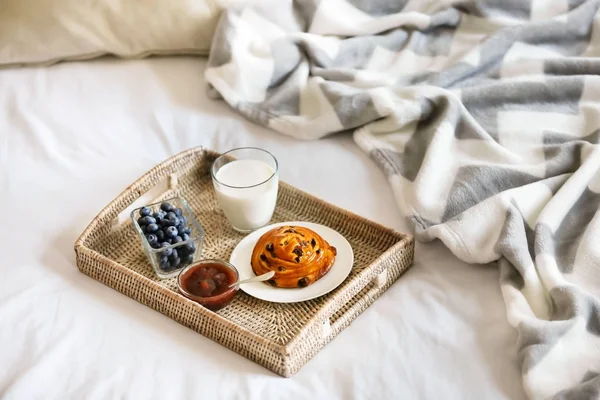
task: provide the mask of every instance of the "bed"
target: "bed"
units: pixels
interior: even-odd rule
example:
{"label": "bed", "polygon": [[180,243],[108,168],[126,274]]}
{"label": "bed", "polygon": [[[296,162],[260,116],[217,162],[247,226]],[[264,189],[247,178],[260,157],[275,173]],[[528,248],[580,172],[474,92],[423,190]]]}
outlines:
{"label": "bed", "polygon": [[[198,145],[219,151],[241,146],[260,146],[273,152],[280,160],[281,179],[323,199],[399,231],[410,231],[383,173],[354,142],[350,134],[341,133],[316,141],[298,141],[247,121],[222,102],[207,98],[203,77],[206,60],[194,57],[168,57],[129,61],[106,58],[93,61],[61,63],[50,67],[9,68],[0,71],[0,206],[4,228],[0,230],[2,278],[0,282],[0,396],[5,399],[104,399],[231,398],[239,399],[280,398],[345,399],[424,398],[523,398],[516,330],[509,325],[498,282],[499,272],[495,265],[472,265],[459,261],[439,241],[417,244],[414,266],[348,328],[293,377],[284,379],[80,273],[75,266],[73,245],[77,237],[101,208],[152,166],[180,151]],[[310,157],[311,164],[297,162],[302,157]]]}

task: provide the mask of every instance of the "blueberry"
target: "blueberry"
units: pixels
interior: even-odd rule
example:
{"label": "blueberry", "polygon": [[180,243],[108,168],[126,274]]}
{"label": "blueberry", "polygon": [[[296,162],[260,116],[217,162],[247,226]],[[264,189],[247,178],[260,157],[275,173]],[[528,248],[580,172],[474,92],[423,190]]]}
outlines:
{"label": "blueberry", "polygon": [[144,217],[141,217],[137,219],[138,225],[141,227],[146,225],[146,219],[145,221]]}
{"label": "blueberry", "polygon": [[162,211],[169,212],[174,210],[174,206],[167,202],[163,202],[160,207]]}
{"label": "blueberry", "polygon": [[153,214],[153,218],[154,218],[158,221],[162,220],[164,218],[165,214],[163,212],[159,211]]}
{"label": "blueberry", "polygon": [[154,224],[156,223],[156,219],[152,217],[148,216],[145,216],[141,218],[141,223],[144,225]]}
{"label": "blueberry", "polygon": [[181,225],[185,226],[187,223],[188,222],[186,217],[184,216],[178,216],[179,220]]}
{"label": "blueberry", "polygon": [[181,236],[182,240],[185,241],[189,240],[190,236],[188,234],[184,233],[182,233]]}
{"label": "blueberry", "polygon": [[139,211],[139,215],[142,217],[148,216],[152,214],[152,210],[149,207],[145,206],[147,207],[142,207]]}
{"label": "blueberry", "polygon": [[164,250],[161,253],[163,256],[168,257],[173,253],[173,249],[172,248],[168,248]]}
{"label": "blueberry", "polygon": [[166,242],[162,242],[161,244],[160,242],[160,248],[164,248],[170,246],[170,243]]}
{"label": "blueberry", "polygon": [[175,208],[175,210],[174,211],[177,216],[182,216],[183,214],[183,212],[181,208]]}
{"label": "blueberry", "polygon": [[158,225],[155,223],[153,223],[146,226],[146,232],[149,233],[154,233],[158,231],[159,229]]}
{"label": "blueberry", "polygon": [[181,260],[179,257],[174,258],[170,259],[170,266],[173,268],[177,267],[180,264]]}
{"label": "blueberry", "polygon": [[194,243],[190,242],[191,243],[187,243],[182,246],[182,250],[183,250],[188,254],[193,254],[196,250]]}
{"label": "blueberry", "polygon": [[186,227],[184,228],[182,233],[190,235],[191,233],[191,229],[190,227]]}
{"label": "blueberry", "polygon": [[161,222],[163,225],[164,226],[175,226],[179,224],[179,219],[176,217],[172,218],[166,218],[161,221]]}
{"label": "blueberry", "polygon": [[173,244],[179,243],[183,241],[182,237],[180,236],[175,236],[173,239]]}
{"label": "blueberry", "polygon": [[166,214],[166,218],[171,219],[176,217],[178,216],[174,213],[176,212],[171,211]]}
{"label": "blueberry", "polygon": [[178,233],[177,229],[173,226],[168,226],[170,227],[166,228],[165,233],[166,237],[174,238]]}
{"label": "blueberry", "polygon": [[168,216],[167,217],[168,221],[169,219],[170,225],[171,225],[175,226],[180,225],[180,221],[178,217],[173,214],[174,215]]}
{"label": "blueberry", "polygon": [[161,226],[166,227],[173,225],[171,224],[173,223],[166,218],[165,218],[161,220],[160,221]]}
{"label": "blueberry", "polygon": [[164,256],[161,256],[159,259],[159,265],[164,268],[168,268],[169,264],[169,262],[168,257]]}
{"label": "blueberry", "polygon": [[179,257],[179,255],[177,249],[172,249],[171,248],[172,252],[168,257],[169,257],[169,260],[172,260]]}
{"label": "blueberry", "polygon": [[140,228],[141,230],[145,235],[146,231],[146,227],[145,225],[141,225]]}
{"label": "blueberry", "polygon": [[184,256],[182,260],[183,263],[187,265],[193,263],[194,259],[194,255],[193,254],[189,254],[185,256]]}
{"label": "blueberry", "polygon": [[156,231],[155,234],[157,237],[159,242],[164,242],[165,236],[164,232],[160,229]]}
{"label": "blueberry", "polygon": [[150,245],[155,244],[158,242],[158,239],[156,235],[154,234],[148,234],[146,237],[148,242]]}

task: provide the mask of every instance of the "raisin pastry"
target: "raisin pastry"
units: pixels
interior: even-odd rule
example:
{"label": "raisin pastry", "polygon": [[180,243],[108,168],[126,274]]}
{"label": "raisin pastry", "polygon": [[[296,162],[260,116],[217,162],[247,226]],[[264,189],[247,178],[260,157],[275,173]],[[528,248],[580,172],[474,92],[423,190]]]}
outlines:
{"label": "raisin pastry", "polygon": [[305,287],[313,283],[325,275],[331,268],[334,263],[337,252],[335,247],[331,246],[320,236],[309,228],[294,226],[283,226],[272,229],[261,236],[254,248],[251,261],[252,269],[257,276],[275,270],[275,276],[266,283],[274,286],[284,288],[292,288]]}

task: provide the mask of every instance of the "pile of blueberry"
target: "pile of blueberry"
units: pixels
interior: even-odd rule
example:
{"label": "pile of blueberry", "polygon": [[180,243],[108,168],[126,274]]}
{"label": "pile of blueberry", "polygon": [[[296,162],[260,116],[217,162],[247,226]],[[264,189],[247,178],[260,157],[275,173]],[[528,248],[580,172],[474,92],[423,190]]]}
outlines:
{"label": "pile of blueberry", "polygon": [[164,250],[158,253],[158,258],[159,266],[166,272],[188,265],[194,261],[194,256],[196,248],[193,242],[189,242],[174,248],[165,248],[171,245],[186,241],[190,238],[191,228],[187,226],[187,220],[181,208],[176,208],[168,202],[164,202],[160,205],[160,209],[154,213],[150,207],[144,207],[139,210],[140,217],[137,221],[145,235],[149,245],[153,248],[158,249],[164,248]]}

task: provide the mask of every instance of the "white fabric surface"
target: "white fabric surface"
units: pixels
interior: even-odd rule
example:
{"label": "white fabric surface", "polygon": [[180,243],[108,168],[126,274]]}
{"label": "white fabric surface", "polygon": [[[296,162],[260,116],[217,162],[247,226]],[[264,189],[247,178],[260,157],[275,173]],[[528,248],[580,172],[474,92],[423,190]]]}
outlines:
{"label": "white fabric surface", "polygon": [[75,266],[73,243],[97,212],[130,183],[161,160],[192,146],[201,145],[220,151],[243,145],[261,146],[270,150],[279,158],[282,179],[312,194],[400,231],[407,229],[383,174],[346,134],[316,141],[298,141],[246,122],[223,103],[207,100],[202,80],[203,60],[186,58],[129,61],[101,60],[95,62],[62,64],[51,67],[0,71],[0,207],[3,224],[0,235],[0,396],[4,399],[109,399],[228,398],[251,399],[280,398],[342,399],[427,398],[524,398],[516,352],[517,332],[508,324],[498,283],[499,275],[497,265],[468,265],[457,260],[441,243],[418,244],[414,266],[392,288],[292,378],[284,379],[123,295],[80,273]]}

